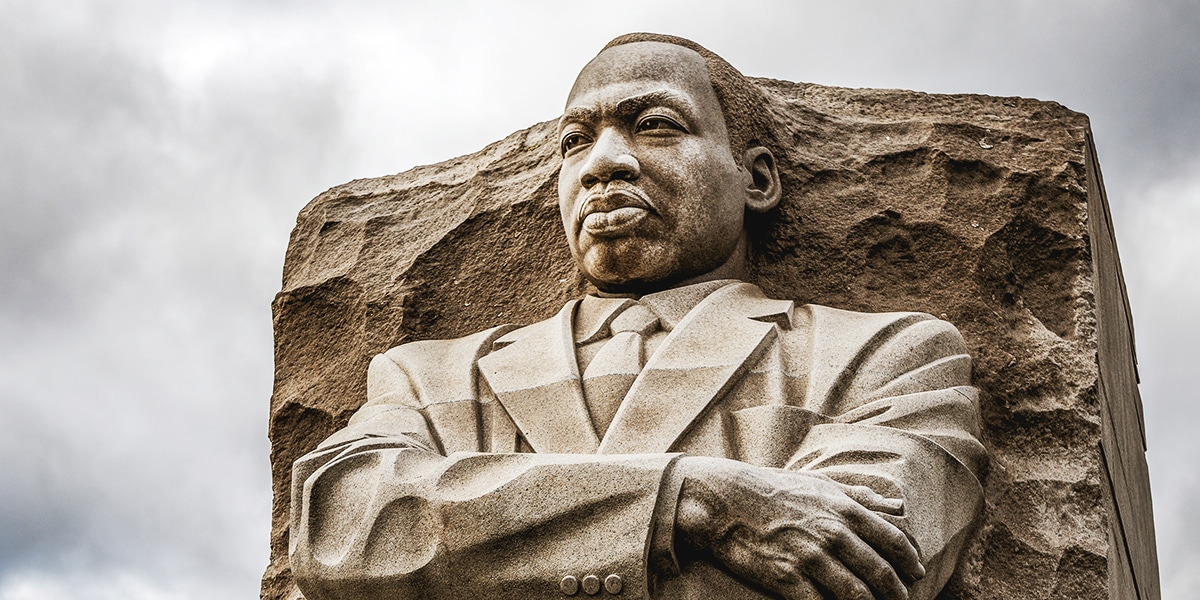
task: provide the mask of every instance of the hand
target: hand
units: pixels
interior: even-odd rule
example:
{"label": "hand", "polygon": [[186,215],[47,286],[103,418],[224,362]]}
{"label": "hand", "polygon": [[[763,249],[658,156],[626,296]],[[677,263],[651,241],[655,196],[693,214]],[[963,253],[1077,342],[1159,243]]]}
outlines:
{"label": "hand", "polygon": [[711,555],[735,575],[790,600],[821,597],[818,587],[842,600],[872,599],[905,600],[909,594],[901,576],[912,582],[926,574],[915,548],[903,532],[871,510],[896,514],[903,508],[899,500],[886,499],[865,487],[844,485],[817,474],[761,468],[728,459],[685,457],[677,463],[684,478],[675,527],[683,542]]}

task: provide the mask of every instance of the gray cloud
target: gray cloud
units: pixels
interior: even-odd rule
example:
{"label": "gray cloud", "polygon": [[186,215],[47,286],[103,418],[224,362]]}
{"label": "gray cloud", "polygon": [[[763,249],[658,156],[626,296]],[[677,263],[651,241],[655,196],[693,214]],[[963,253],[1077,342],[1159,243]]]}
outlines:
{"label": "gray cloud", "polygon": [[1200,449],[1194,431],[1198,416],[1195,391],[1200,384],[1195,341],[1200,332],[1200,316],[1194,312],[1195,298],[1200,297],[1200,238],[1195,233],[1200,225],[1200,155],[1175,166],[1186,175],[1151,184],[1136,191],[1120,222],[1123,264],[1137,328],[1138,357],[1147,434],[1148,451],[1164,598],[1184,598],[1192,596],[1200,579],[1200,519],[1196,518],[1195,499],[1200,496],[1200,474],[1194,466],[1200,462]]}
{"label": "gray cloud", "polygon": [[269,508],[266,413],[271,381],[270,299],[277,289],[286,236],[302,203],[330,185],[448,159],[556,114],[575,73],[610,37],[631,30],[665,31],[698,39],[750,74],[842,85],[1032,96],[1056,100],[1092,116],[1116,222],[1137,325],[1166,598],[1188,596],[1200,571],[1200,524],[1190,507],[1200,488],[1200,452],[1192,434],[1200,319],[1191,314],[1200,249],[1192,239],[1200,220],[1200,12],[1187,0],[1133,6],[1118,2],[763,2],[753,6],[615,1],[602,12],[545,3],[422,5],[367,1],[340,5],[218,2],[161,5],[133,0],[51,3],[15,0],[0,9],[0,255],[0,453],[0,599],[252,597],[265,562]]}
{"label": "gray cloud", "polygon": [[0,336],[10,341],[1,348],[0,393],[6,407],[0,425],[0,450],[10,459],[0,470],[0,597],[239,597],[253,592],[265,561],[269,508],[265,404],[271,384],[270,299],[278,283],[280,259],[292,218],[305,199],[342,176],[333,172],[353,155],[342,136],[337,78],[328,73],[283,73],[266,80],[234,63],[185,89],[146,49],[129,45],[141,25],[100,13],[73,20],[26,6],[20,20],[5,19],[7,78],[0,88],[0,110],[6,115],[0,169],[5,218],[0,223],[0,278],[7,282],[0,297]]}

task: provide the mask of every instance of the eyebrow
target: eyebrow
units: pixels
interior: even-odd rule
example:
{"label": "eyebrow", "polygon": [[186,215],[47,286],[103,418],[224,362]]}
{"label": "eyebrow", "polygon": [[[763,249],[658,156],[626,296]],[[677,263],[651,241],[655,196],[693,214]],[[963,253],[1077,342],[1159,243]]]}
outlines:
{"label": "eyebrow", "polygon": [[580,122],[595,121],[606,113],[619,118],[626,118],[637,114],[653,106],[662,106],[681,109],[690,112],[694,104],[685,96],[676,92],[664,90],[656,90],[621,100],[610,110],[585,107],[576,107],[566,110],[559,121],[559,128],[570,122]]}

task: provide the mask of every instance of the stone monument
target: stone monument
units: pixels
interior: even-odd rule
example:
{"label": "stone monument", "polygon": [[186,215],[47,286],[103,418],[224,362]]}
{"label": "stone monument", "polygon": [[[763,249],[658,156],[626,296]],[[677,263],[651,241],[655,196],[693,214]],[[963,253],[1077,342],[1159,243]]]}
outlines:
{"label": "stone monument", "polygon": [[687,40],[638,33],[615,40],[580,72],[561,119],[517,133],[475,155],[385,178],[353,182],[321,195],[302,211],[285,260],[284,289],[276,300],[277,373],[271,420],[276,495],[271,564],[264,578],[263,598],[469,598],[540,598],[599,595],[653,598],[1158,598],[1157,577],[1130,321],[1087,119],[1051,103],[1021,99],[837,89],[744,77],[720,58]]}

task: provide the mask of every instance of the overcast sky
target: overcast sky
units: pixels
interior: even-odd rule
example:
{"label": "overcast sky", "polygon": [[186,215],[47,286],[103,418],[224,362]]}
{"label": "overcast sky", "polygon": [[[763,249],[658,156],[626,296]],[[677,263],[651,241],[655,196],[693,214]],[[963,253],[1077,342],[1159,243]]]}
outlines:
{"label": "overcast sky", "polygon": [[319,192],[350,179],[388,174],[468,153],[517,129],[557,116],[576,72],[610,37],[643,29],[687,36],[716,51],[747,74],[833,85],[1028,96],[1057,101],[1091,116],[1136,322],[1164,598],[1186,600],[1200,587],[1200,444],[1193,430],[1200,414],[1200,314],[1200,84],[1200,1],[1134,2],[1098,0],[756,2],[377,2],[0,0],[0,519],[0,599],[254,599],[267,558],[270,488],[266,423],[272,377],[271,300],[279,285],[284,248],[298,209]]}

